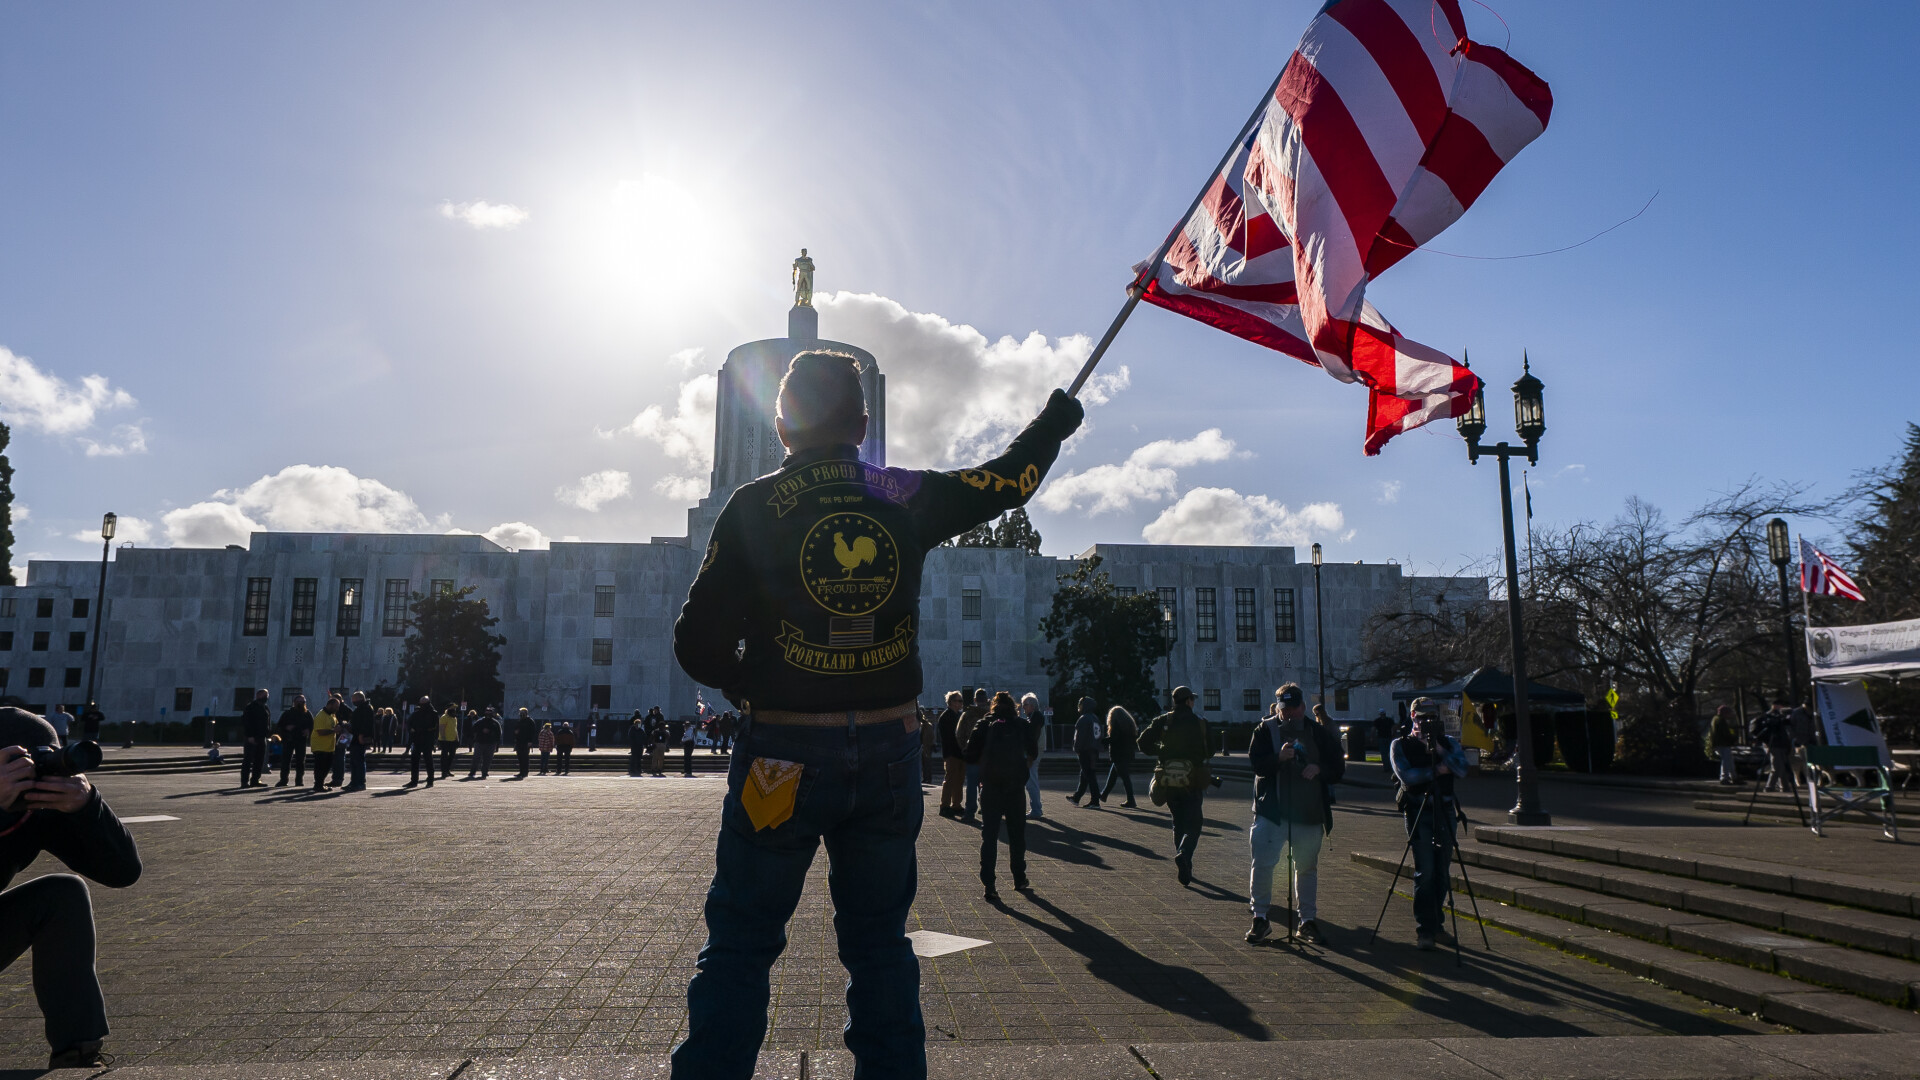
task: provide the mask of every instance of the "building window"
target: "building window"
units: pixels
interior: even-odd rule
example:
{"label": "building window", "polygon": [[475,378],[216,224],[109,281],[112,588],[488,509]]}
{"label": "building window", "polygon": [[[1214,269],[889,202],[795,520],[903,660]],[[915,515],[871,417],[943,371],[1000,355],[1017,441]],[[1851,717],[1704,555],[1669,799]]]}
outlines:
{"label": "building window", "polygon": [[236,687],[233,692],[233,713],[242,713],[246,707],[253,700],[256,687]]}
{"label": "building window", "polygon": [[14,632],[10,630],[5,631],[0,631],[0,651],[11,651],[14,647]]}
{"label": "building window", "polygon": [[1202,642],[1217,641],[1216,589],[1208,587],[1196,588],[1196,640]]}
{"label": "building window", "polygon": [[[341,579],[339,589],[339,600],[336,618],[336,636],[347,637],[356,637],[360,635],[365,598],[363,579]],[[354,602],[348,605],[347,598],[350,592]]]}
{"label": "building window", "polygon": [[1334,708],[1336,712],[1345,712],[1350,710],[1349,690],[1345,688],[1337,688],[1334,692]]}
{"label": "building window", "polygon": [[981,641],[963,641],[961,647],[962,666],[976,668],[982,666],[982,658]]}
{"label": "building window", "polygon": [[0,668],[0,690],[4,690],[8,684],[10,672],[8,668]]}
{"label": "building window", "polygon": [[451,579],[433,579],[431,583],[430,594],[436,597],[442,597],[451,596],[455,591],[455,581]]}
{"label": "building window", "polygon": [[45,686],[46,669],[42,668],[30,668],[28,674],[28,680],[27,684],[29,688],[40,688]]}
{"label": "building window", "polygon": [[303,687],[283,687],[280,699],[280,706],[283,710],[293,707],[296,698],[303,694]]}
{"label": "building window", "polygon": [[86,631],[69,631],[67,651],[76,652],[84,651],[86,647]]}
{"label": "building window", "polygon": [[193,707],[193,690],[189,687],[179,687],[174,690],[173,711],[177,714],[187,714],[191,712]]}
{"label": "building window", "polygon": [[1137,588],[1130,586],[1115,586],[1115,595],[1121,597],[1130,597],[1137,594]]}
{"label": "building window", "polygon": [[267,633],[271,579],[264,577],[248,578],[243,615],[243,636],[263,636]]}
{"label": "building window", "polygon": [[592,644],[591,661],[594,666],[611,666],[612,662],[613,643],[611,639],[593,639]]}
{"label": "building window", "polygon": [[1236,642],[1255,642],[1259,641],[1256,610],[1256,594],[1253,588],[1236,588],[1234,592],[1235,602]]}
{"label": "building window", "polygon": [[32,651],[39,652],[45,652],[49,650],[50,633],[46,631],[34,631],[32,639]]}
{"label": "building window", "polygon": [[1290,643],[1296,641],[1295,602],[1295,590],[1288,588],[1275,588],[1275,642]]}
{"label": "building window", "polygon": [[0,598],[0,618],[11,618],[15,617],[15,599],[11,597]]}
{"label": "building window", "polygon": [[[1172,587],[1157,587],[1157,592],[1162,613],[1163,626],[1171,629],[1171,639],[1177,641],[1179,637],[1177,607],[1177,589]],[[1165,622],[1166,613],[1173,613],[1171,623]]]}
{"label": "building window", "polygon": [[594,591],[594,614],[596,618],[610,618],[614,616],[616,591],[615,586],[611,585],[596,585]]}
{"label": "building window", "polygon": [[1261,710],[1261,692],[1258,688],[1243,689],[1242,704],[1242,710],[1257,712]]}
{"label": "building window", "polygon": [[1203,705],[1203,711],[1213,712],[1221,710],[1221,691],[1217,689],[1206,689],[1202,691]]}
{"label": "building window", "polygon": [[36,618],[53,618],[54,599],[48,597],[36,599]]}
{"label": "building window", "polygon": [[961,595],[961,618],[971,620],[979,620],[982,616],[982,589],[963,589]]}
{"label": "building window", "polygon": [[65,688],[77,688],[81,686],[81,680],[83,673],[83,669],[77,668],[65,668],[64,685]]}
{"label": "building window", "polygon": [[72,618],[87,618],[90,613],[90,599],[84,598],[74,599],[72,603]]}
{"label": "building window", "polygon": [[604,711],[611,709],[611,684],[592,684],[590,688],[590,708]]}
{"label": "building window", "polygon": [[409,617],[409,579],[386,579],[384,585],[382,635],[388,637],[400,637],[405,635]]}
{"label": "building window", "polygon": [[308,637],[313,635],[316,615],[317,597],[317,578],[298,578],[293,580],[293,595],[290,613],[289,632],[290,636]]}

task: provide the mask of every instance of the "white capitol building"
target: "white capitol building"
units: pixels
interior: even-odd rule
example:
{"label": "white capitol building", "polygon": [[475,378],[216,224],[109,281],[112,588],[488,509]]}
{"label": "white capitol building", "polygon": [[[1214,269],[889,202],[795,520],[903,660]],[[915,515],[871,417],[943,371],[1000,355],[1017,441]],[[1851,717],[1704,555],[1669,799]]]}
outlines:
{"label": "white capitol building", "polygon": [[[773,428],[774,391],[792,355],[822,345],[853,353],[862,365],[872,421],[863,457],[885,462],[886,381],[877,358],[855,345],[818,339],[815,309],[796,305],[785,337],[750,342],[733,349],[720,372],[710,493],[688,512],[688,535],[625,543],[554,542],[548,550],[511,551],[473,535],[258,532],[224,549],[120,547],[108,571],[97,697],[108,719],[148,722],[234,714],[258,687],[271,690],[276,706],[298,692],[316,699],[340,680],[343,619],[347,633],[346,684],[359,689],[396,681],[410,593],[471,585],[499,619],[507,704],[546,719],[660,707],[670,716],[692,713],[698,689],[671,657],[671,630],[718,512],[736,486],[776,468],[783,454]],[[1283,680],[1315,685],[1314,573],[1289,547],[1096,544],[1092,549],[1117,587],[1155,592],[1177,612],[1171,679],[1194,687],[1210,720],[1252,720]],[[928,553],[922,586],[920,641],[926,704],[937,705],[947,690],[977,687],[1049,694],[1039,622],[1069,560],[1006,549],[955,547]],[[24,585],[0,588],[0,691],[43,710],[82,704],[99,571],[96,561],[34,560]],[[1446,596],[1484,598],[1483,579],[1404,576],[1396,563],[1322,566],[1328,670],[1343,670],[1357,658],[1364,623],[1375,610],[1429,609]],[[1388,686],[1331,694],[1334,716],[1359,719],[1393,707]],[[363,600],[350,608],[339,601],[349,587]]]}

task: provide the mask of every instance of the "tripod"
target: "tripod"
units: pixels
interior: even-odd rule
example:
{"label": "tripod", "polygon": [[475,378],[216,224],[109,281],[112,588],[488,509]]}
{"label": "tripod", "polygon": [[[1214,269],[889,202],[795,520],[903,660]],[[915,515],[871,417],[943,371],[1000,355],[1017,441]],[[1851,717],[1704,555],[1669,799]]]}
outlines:
{"label": "tripod", "polygon": [[[1774,756],[1770,751],[1767,755],[1768,764],[1765,770],[1756,772],[1754,785],[1747,810],[1742,822],[1743,826],[1748,825],[1759,794],[1763,791],[1764,785],[1775,778]],[[1798,817],[1803,825],[1807,824],[1805,808],[1801,802],[1796,777],[1792,775],[1789,764],[1789,773],[1783,785],[1792,796]]]}
{"label": "tripod", "polygon": [[[1435,796],[1430,792],[1422,796],[1421,805],[1408,829],[1408,839],[1391,883],[1387,891],[1369,941],[1370,946],[1375,940],[1419,830],[1420,822],[1433,808]],[[1465,866],[1458,843],[1457,827],[1449,836],[1447,849],[1452,858],[1452,864],[1460,867],[1475,919],[1480,925],[1484,945],[1490,952],[1490,943]],[[1450,871],[1445,878],[1447,912],[1452,916],[1456,966],[1463,963],[1458,925],[1458,918]],[[1470,825],[1463,811],[1454,805],[1454,821],[1449,824]],[[1437,832],[1437,820],[1433,827],[1436,831],[1429,841],[1436,849],[1442,848]]]}

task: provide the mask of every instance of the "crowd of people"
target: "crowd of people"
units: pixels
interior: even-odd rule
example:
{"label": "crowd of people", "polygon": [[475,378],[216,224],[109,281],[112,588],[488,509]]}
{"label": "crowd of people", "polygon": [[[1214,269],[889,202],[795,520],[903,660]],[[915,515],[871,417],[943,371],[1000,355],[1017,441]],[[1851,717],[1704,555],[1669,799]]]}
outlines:
{"label": "crowd of people", "polygon": [[[407,708],[374,708],[364,693],[334,694],[315,712],[304,695],[296,695],[275,719],[263,688],[241,715],[241,788],[269,787],[264,775],[277,765],[278,779],[271,787],[306,787],[308,768],[312,770],[311,792],[364,790],[368,753],[402,751],[410,773],[407,788],[452,778],[461,749],[468,750],[468,780],[490,779],[494,760],[503,747],[511,747],[519,770],[510,779],[527,779],[538,754],[538,775],[568,775],[583,736],[572,720],[536,720],[525,707],[509,718],[492,706],[476,708],[460,701],[438,706],[426,695]],[[715,755],[729,752],[738,718],[731,710],[672,722],[656,707],[621,722],[592,715],[582,725],[586,750],[595,751],[604,743],[628,747],[630,775],[664,776],[663,762],[670,749],[681,750],[682,776],[693,776],[695,750],[703,744]]]}

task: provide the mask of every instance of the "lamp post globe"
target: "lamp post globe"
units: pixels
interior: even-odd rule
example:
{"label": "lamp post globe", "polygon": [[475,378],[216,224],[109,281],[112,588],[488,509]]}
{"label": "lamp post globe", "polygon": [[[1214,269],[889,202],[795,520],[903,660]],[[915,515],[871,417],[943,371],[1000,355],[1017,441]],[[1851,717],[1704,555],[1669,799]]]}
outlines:
{"label": "lamp post globe", "polygon": [[1799,702],[1801,697],[1799,673],[1799,664],[1796,658],[1788,575],[1788,568],[1792,560],[1791,540],[1788,523],[1776,516],[1768,522],[1766,533],[1769,559],[1776,568],[1781,599],[1781,618],[1785,661],[1789,677],[1787,681],[1792,700]]}
{"label": "lamp post globe", "polygon": [[1322,706],[1326,703],[1325,680],[1325,657],[1322,594],[1322,577],[1323,549],[1320,543],[1316,542],[1311,545],[1311,561],[1314,569],[1315,589],[1316,659],[1316,677],[1318,701]]}
{"label": "lamp post globe", "polygon": [[[98,587],[94,601],[94,624],[91,636],[84,713],[96,708],[95,681],[103,621],[104,593],[111,543],[117,529],[117,514],[108,511],[103,517],[100,534],[103,540],[103,545]],[[126,744],[131,745],[130,728]]]}
{"label": "lamp post globe", "polygon": [[344,701],[346,690],[345,679],[349,645],[349,628],[354,625],[352,617],[357,598],[357,590],[349,586],[343,593],[342,604],[343,609],[339,631],[342,641],[342,652],[339,685]]}
{"label": "lamp post globe", "polygon": [[1529,462],[1534,464],[1536,447],[1546,428],[1544,417],[1543,383],[1530,373],[1530,363],[1523,355],[1523,375],[1513,385],[1516,431],[1527,446]]}
{"label": "lamp post globe", "polygon": [[1789,563],[1792,557],[1788,524],[1782,518],[1776,517],[1769,521],[1766,532],[1769,560],[1777,567],[1783,567]]}

